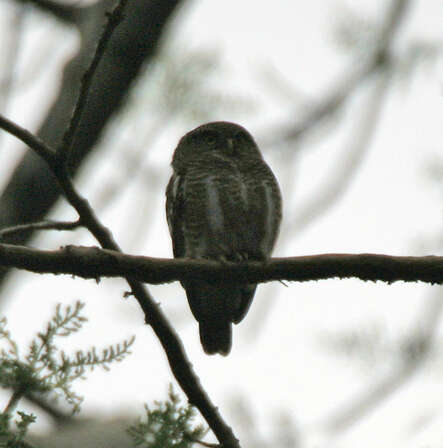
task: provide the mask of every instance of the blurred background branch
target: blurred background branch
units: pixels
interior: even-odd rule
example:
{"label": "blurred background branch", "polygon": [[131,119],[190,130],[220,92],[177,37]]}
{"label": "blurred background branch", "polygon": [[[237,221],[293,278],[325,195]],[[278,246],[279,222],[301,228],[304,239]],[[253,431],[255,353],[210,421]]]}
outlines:
{"label": "blurred background branch", "polygon": [[[137,0],[131,1],[126,11],[125,19],[118,31],[113,36],[94,78],[91,91],[72,151],[71,169],[74,174],[88,155],[92,152],[99,137],[110,117],[121,107],[130,87],[142,68],[155,54],[159,40],[166,25],[179,5],[179,1],[164,2],[160,0]],[[80,80],[91,57],[104,23],[105,13],[111,9],[114,4],[114,0],[103,0],[86,7],[75,24],[80,36],[80,46],[78,51],[66,64],[63,70],[63,79],[54,101],[38,132],[39,137],[54,147],[58,146],[71,115],[78,95]],[[54,178],[45,165],[32,151],[28,151],[13,172],[0,198],[0,228],[42,220],[46,215],[59,197],[60,191]],[[8,241],[15,244],[24,244],[32,235],[32,231],[10,237]],[[53,14],[58,3],[38,0],[37,5]]]}

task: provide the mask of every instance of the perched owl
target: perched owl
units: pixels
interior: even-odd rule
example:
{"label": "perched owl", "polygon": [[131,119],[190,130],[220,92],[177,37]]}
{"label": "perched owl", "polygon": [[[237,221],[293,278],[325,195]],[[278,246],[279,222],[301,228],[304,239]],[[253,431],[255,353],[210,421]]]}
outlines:
{"label": "perched owl", "polygon": [[[270,255],[276,240],[282,215],[280,190],[275,177],[263,158],[253,138],[242,126],[228,122],[212,122],[198,127],[181,138],[172,158],[173,174],[167,187],[166,214],[173,245],[174,257],[228,261],[266,260]],[[230,351],[232,342],[232,323],[239,323],[247,313],[256,289],[256,284],[207,281],[197,279],[182,282],[192,312],[199,324],[201,345],[207,354],[219,353],[226,356]]]}

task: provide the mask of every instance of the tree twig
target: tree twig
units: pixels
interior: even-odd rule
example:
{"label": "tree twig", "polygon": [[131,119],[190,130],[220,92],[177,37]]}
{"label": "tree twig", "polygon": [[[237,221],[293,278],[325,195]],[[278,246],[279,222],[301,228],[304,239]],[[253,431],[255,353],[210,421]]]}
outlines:
{"label": "tree twig", "polygon": [[12,415],[16,408],[20,400],[23,396],[25,391],[21,390],[15,390],[12,394],[10,400],[9,400],[7,405],[2,413]]}
{"label": "tree twig", "polygon": [[93,58],[90,65],[83,75],[79,95],[72,117],[63,137],[62,144],[58,150],[62,160],[66,162],[70,156],[70,152],[74,141],[76,131],[77,131],[87,100],[94,74],[105,51],[107,45],[115,29],[123,18],[123,12],[128,0],[120,0],[112,12],[108,16],[108,22],[100,38]]}
{"label": "tree twig", "polygon": [[0,230],[0,241],[5,237],[10,235],[28,231],[31,230],[56,230],[60,231],[65,230],[74,230],[82,225],[80,220],[72,221],[60,221],[46,220],[38,222],[19,225],[4,228]]}
{"label": "tree twig", "polygon": [[7,118],[0,114],[0,128],[1,128],[13,135],[19,139],[31,148],[40,156],[53,168],[56,161],[56,152],[52,149],[40,139],[30,132],[9,120]]}

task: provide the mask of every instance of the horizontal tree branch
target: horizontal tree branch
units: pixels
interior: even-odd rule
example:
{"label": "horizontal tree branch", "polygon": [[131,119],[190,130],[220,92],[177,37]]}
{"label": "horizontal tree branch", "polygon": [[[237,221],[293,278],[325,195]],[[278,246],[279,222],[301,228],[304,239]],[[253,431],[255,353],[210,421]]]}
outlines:
{"label": "horizontal tree branch", "polygon": [[98,279],[102,277],[125,277],[151,284],[159,284],[182,280],[199,278],[217,281],[243,281],[258,283],[278,280],[297,281],[319,280],[333,278],[358,278],[362,280],[380,281],[391,283],[398,281],[443,284],[443,257],[435,256],[416,257],[412,256],[396,256],[373,254],[325,254],[271,259],[266,262],[225,263],[209,260],[156,258],[123,254],[112,250],[101,249],[97,247],[67,246],[61,249],[50,251],[5,244],[0,244],[0,266],[13,267],[37,273],[68,274],[87,279]]}

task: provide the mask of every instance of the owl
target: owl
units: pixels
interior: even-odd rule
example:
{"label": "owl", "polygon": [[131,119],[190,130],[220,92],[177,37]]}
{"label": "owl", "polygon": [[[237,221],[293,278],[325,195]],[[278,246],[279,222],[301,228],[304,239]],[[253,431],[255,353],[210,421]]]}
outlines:
{"label": "owl", "polygon": [[[202,125],[183,136],[179,142],[172,158],[173,173],[166,190],[166,213],[175,258],[207,259],[228,262],[264,261],[270,256],[278,234],[282,213],[281,196],[278,184],[271,170],[264,160],[255,141],[246,129],[234,123],[219,121]],[[196,278],[181,282],[187,295],[190,308],[199,325],[201,345],[206,353],[228,355],[232,344],[232,323],[238,324],[245,316],[251,304],[257,284],[224,281],[206,280]]]}

